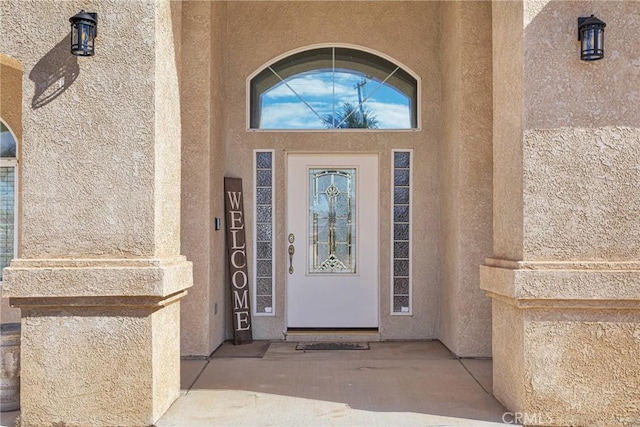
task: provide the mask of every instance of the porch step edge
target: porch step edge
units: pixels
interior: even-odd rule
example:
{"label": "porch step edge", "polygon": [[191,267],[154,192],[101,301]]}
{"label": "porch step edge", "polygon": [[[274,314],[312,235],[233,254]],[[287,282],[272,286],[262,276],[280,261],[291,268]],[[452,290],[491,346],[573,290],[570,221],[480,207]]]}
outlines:
{"label": "porch step edge", "polygon": [[292,332],[287,332],[285,340],[287,342],[377,342],[381,340],[379,332],[357,331],[342,331],[338,332],[334,331],[290,331]]}

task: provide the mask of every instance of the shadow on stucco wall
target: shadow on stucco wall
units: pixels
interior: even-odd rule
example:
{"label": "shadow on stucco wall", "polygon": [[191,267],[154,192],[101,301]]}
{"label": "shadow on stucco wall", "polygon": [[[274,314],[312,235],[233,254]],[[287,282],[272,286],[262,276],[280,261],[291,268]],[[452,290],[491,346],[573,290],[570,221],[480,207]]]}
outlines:
{"label": "shadow on stucco wall", "polygon": [[34,95],[32,99],[32,108],[37,109],[51,102],[71,86],[78,76],[80,71],[76,56],[74,56],[69,52],[70,40],[70,36],[68,35],[36,63],[29,75],[29,79],[35,83],[35,88]]}

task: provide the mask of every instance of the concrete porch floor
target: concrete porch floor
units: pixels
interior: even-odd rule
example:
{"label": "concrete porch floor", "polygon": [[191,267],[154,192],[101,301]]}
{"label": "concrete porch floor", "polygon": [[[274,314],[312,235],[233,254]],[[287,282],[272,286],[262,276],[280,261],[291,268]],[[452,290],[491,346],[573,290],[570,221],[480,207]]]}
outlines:
{"label": "concrete porch floor", "polygon": [[157,423],[158,427],[181,426],[187,427],[208,426],[479,426],[500,425],[506,409],[492,396],[492,365],[490,360],[457,359],[438,341],[423,342],[371,342],[371,350],[315,351],[296,351],[296,343],[272,343],[264,358],[222,358],[182,361],[182,392],[180,397]]}
{"label": "concrete porch floor", "polygon": [[[423,342],[371,342],[369,350],[331,351],[296,351],[296,343],[272,343],[263,358],[215,358],[207,360],[182,360],[181,365],[181,396],[155,425],[159,427],[181,426],[188,427],[208,426],[439,426],[483,426],[502,425],[502,417],[506,410],[492,395],[492,360],[457,359],[438,341]],[[0,413],[0,426],[13,426],[20,411]]]}

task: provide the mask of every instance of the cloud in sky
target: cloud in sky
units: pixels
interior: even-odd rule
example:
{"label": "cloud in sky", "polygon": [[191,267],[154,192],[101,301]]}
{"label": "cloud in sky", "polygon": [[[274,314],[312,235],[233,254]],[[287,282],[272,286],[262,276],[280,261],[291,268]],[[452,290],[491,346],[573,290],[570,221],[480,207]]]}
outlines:
{"label": "cloud in sky", "polygon": [[[309,98],[324,98],[333,96],[334,92],[336,96],[341,97],[353,92],[353,84],[350,84],[343,79],[336,78],[335,87],[332,78],[332,72],[324,72],[296,76],[286,80],[286,85],[283,81],[264,94],[264,97],[268,99],[289,98],[297,95],[308,101]],[[291,89],[296,92],[294,94]]]}
{"label": "cloud in sky", "polygon": [[369,101],[364,104],[366,106],[373,112],[377,119],[379,128],[384,129],[410,129],[411,127],[410,110],[408,104],[399,104],[379,102],[373,102]]}
{"label": "cloud in sky", "polygon": [[283,102],[268,106],[263,108],[261,116],[261,128],[266,129],[321,129],[324,127],[321,121],[306,105],[301,102]]}
{"label": "cloud in sky", "polygon": [[[340,111],[345,101],[358,106],[358,91],[356,86],[365,76],[357,73],[322,71],[316,71],[290,77],[286,82],[291,88],[281,82],[262,95],[261,129],[324,129],[323,121],[317,116],[324,117],[335,111]],[[363,99],[370,95],[364,105],[375,114],[380,129],[405,129],[411,127],[411,123],[408,97],[387,84],[381,85],[379,81],[368,80],[368,84],[361,89]],[[298,97],[305,101],[309,106],[305,105]]]}

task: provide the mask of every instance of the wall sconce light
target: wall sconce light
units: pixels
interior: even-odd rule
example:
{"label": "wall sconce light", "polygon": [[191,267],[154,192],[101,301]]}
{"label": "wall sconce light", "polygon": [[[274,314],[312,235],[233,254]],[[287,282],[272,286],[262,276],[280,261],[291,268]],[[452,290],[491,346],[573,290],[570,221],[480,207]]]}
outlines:
{"label": "wall sconce light", "polygon": [[79,13],[69,19],[71,26],[71,53],[76,56],[94,56],[94,42],[97,35],[97,13],[89,13],[82,10]]}
{"label": "wall sconce light", "polygon": [[589,61],[602,59],[604,56],[604,29],[606,24],[593,15],[589,17],[578,17],[578,40],[581,41],[581,60]]}

